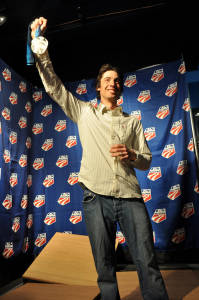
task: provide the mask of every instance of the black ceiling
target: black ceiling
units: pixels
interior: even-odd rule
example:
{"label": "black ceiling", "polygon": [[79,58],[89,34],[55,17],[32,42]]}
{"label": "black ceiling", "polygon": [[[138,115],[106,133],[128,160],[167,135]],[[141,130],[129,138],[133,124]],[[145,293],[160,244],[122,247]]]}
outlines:
{"label": "black ceiling", "polygon": [[126,0],[114,1],[102,0],[98,2],[91,0],[11,0],[0,0],[0,15],[7,15],[7,22],[0,26],[0,56],[10,67],[37,86],[41,84],[35,67],[26,67],[26,40],[28,24],[36,17],[43,16],[48,19],[48,28],[46,35],[50,43],[49,51],[56,71],[64,81],[95,77],[101,64],[107,62],[118,65],[124,73],[151,65],[171,61],[183,56],[188,70],[195,70],[199,63],[199,48],[197,38],[197,27],[195,27],[197,11],[189,4],[178,1],[152,1],[148,0],[132,1]]}

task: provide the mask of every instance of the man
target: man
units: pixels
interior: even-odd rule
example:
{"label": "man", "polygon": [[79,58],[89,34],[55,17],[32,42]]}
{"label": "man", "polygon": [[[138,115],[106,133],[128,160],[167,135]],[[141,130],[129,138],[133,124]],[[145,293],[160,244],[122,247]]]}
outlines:
{"label": "man", "polygon": [[[118,221],[126,240],[138,272],[142,294],[145,300],[164,300],[168,299],[163,280],[155,259],[151,224],[141,193],[134,168],[145,170],[149,168],[151,160],[151,154],[145,139],[141,123],[136,118],[122,112],[122,108],[117,105],[117,101],[121,93],[121,82],[118,70],[110,65],[102,65],[97,80],[96,90],[100,98],[100,104],[96,109],[90,103],[79,100],[68,91],[54,72],[47,50],[42,54],[35,53],[37,67],[47,93],[57,102],[69,118],[77,123],[83,152],[79,177],[79,182],[84,190],[83,205],[86,225],[98,275],[98,282],[102,300],[120,300],[115,269],[115,240]],[[41,26],[42,31],[46,30],[47,20],[41,17],[31,24],[32,34],[34,39],[36,27]]]}

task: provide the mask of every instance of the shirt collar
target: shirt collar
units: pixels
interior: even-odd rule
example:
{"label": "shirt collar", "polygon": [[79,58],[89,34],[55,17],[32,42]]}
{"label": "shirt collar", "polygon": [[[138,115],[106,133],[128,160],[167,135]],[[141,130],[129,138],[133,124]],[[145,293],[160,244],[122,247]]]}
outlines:
{"label": "shirt collar", "polygon": [[123,111],[121,106],[117,106],[116,108],[112,109],[112,110],[107,108],[104,104],[100,103],[98,107],[98,109],[102,114],[106,113],[110,113],[114,116],[118,116],[122,114],[122,110]]}

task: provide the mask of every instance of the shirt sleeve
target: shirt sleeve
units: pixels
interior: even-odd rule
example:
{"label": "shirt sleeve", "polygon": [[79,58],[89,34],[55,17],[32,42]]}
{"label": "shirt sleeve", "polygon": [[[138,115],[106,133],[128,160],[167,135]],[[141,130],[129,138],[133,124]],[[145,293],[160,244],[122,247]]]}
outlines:
{"label": "shirt sleeve", "polygon": [[149,169],[151,163],[152,157],[152,155],[147,143],[144,133],[142,125],[140,121],[139,121],[134,124],[133,132],[134,132],[133,136],[134,136],[132,145],[132,149],[134,150],[137,155],[137,156],[136,160],[132,161],[129,160],[129,164],[134,168],[136,168],[140,170],[145,170]]}
{"label": "shirt sleeve", "polygon": [[38,70],[40,76],[45,89],[45,90],[48,94],[62,109],[69,118],[76,123],[77,123],[80,118],[81,113],[83,108],[88,105],[87,104],[87,103],[78,99],[69,91],[66,88],[58,76],[55,74],[53,66],[48,53],[48,49],[42,54],[35,54],[36,66]]}

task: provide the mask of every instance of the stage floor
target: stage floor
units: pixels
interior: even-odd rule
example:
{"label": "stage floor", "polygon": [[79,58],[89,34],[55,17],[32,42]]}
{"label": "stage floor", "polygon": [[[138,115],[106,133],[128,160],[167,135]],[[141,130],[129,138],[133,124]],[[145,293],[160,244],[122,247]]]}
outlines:
{"label": "stage floor", "polygon": [[[11,286],[1,294],[1,300],[79,300],[92,300],[99,292],[97,284],[97,274],[95,269],[89,241],[87,236],[74,235],[70,235],[62,233],[56,233],[47,245],[25,272],[21,281]],[[170,300],[199,300],[199,269],[190,269],[186,268],[177,269],[161,270],[168,292]],[[118,283],[120,295],[122,300],[142,300],[137,273],[134,269],[117,272]]]}
{"label": "stage floor", "polygon": [[[97,285],[95,286],[58,284],[48,283],[28,282],[10,291],[1,296],[1,300],[55,300],[53,299],[60,300],[66,299],[71,300],[92,300],[99,292]],[[167,288],[170,300],[199,300],[199,270],[165,270],[161,271]],[[137,274],[135,271],[130,271],[128,272],[121,272],[117,273],[120,294],[122,300],[142,300],[139,285]]]}

